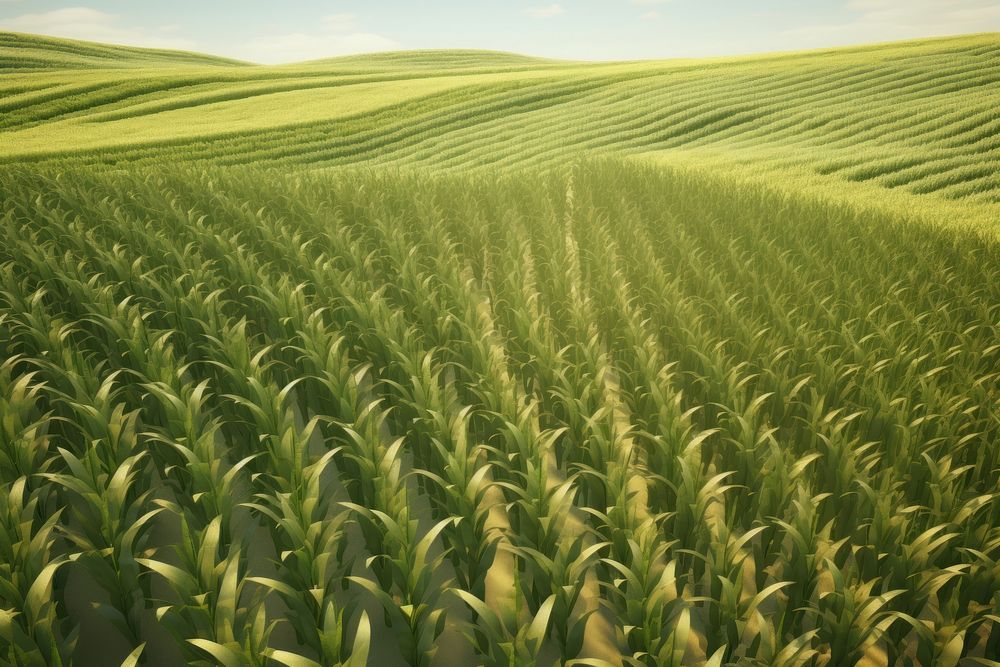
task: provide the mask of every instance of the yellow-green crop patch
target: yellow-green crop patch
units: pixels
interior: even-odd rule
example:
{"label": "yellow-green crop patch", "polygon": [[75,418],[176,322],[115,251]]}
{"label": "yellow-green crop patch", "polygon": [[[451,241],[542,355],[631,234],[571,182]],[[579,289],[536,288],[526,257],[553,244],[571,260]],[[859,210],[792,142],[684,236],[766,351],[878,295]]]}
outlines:
{"label": "yellow-green crop patch", "polygon": [[[18,154],[52,153],[55,146],[75,151],[99,148],[110,149],[122,145],[132,145],[217,136],[222,128],[225,133],[264,132],[271,128],[307,124],[360,115],[415,99],[486,81],[501,79],[505,75],[480,75],[468,77],[446,77],[427,79],[410,79],[361,84],[345,84],[332,80],[329,87],[315,87],[312,80],[306,90],[290,90],[282,92],[264,92],[242,85],[225,87],[209,84],[197,86],[200,90],[167,98],[181,108],[160,109],[163,102],[157,101],[132,105],[124,108],[126,116],[107,118],[113,112],[81,115],[6,133],[5,138]],[[233,99],[219,102],[202,101],[207,87],[209,99],[222,95]],[[294,80],[285,85],[296,86]]]}

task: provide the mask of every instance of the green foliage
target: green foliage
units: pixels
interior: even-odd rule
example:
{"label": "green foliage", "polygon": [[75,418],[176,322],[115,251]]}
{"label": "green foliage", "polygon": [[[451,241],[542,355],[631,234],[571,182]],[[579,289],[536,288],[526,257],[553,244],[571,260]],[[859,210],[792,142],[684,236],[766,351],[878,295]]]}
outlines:
{"label": "green foliage", "polygon": [[[718,62],[585,65],[473,52],[396,54],[269,69],[137,51],[132,71],[53,70],[1,101],[5,155],[29,150],[28,134],[52,130],[43,153],[0,168],[0,663],[32,666],[75,664],[100,630],[108,663],[268,666],[479,663],[489,665],[989,665],[1000,653],[1000,263],[996,221],[996,36],[984,36]],[[215,103],[244,118],[263,97],[287,93],[315,109],[323,87],[358,102],[354,117],[294,124],[288,108],[256,127],[191,139],[155,117]],[[126,52],[3,36],[0,49],[66,54],[61,67],[82,67]],[[164,135],[110,152],[120,123],[155,124]],[[288,163],[334,166],[425,165],[438,171],[374,169],[289,170]],[[94,134],[75,147],[51,145],[86,124]],[[618,159],[651,150],[672,163]]]}

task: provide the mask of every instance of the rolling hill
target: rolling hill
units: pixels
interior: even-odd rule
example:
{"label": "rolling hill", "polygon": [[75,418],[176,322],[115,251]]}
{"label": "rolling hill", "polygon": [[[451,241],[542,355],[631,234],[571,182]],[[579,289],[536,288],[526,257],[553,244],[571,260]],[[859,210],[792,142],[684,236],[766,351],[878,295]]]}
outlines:
{"label": "rolling hill", "polygon": [[[772,172],[820,187],[853,194],[857,183],[894,193],[927,195],[946,203],[997,205],[1000,200],[1000,115],[1000,36],[986,35],[798,53],[712,60],[622,63],[563,63],[488,52],[402,52],[278,67],[243,67],[205,57],[96,46],[6,35],[7,53],[44,54],[48,67],[44,72],[8,70],[0,77],[0,159],[8,163],[70,160],[84,164],[137,165],[179,161],[226,165],[249,164],[295,167],[418,166],[447,171],[489,167],[551,166],[592,156],[644,156],[663,161]],[[95,68],[81,75],[78,51],[118,65],[118,69]]]}
{"label": "rolling hill", "polygon": [[190,66],[236,66],[249,64],[231,59],[190,52],[123,46],[18,33],[0,32],[0,70],[22,73],[42,71],[52,69],[132,68]]}

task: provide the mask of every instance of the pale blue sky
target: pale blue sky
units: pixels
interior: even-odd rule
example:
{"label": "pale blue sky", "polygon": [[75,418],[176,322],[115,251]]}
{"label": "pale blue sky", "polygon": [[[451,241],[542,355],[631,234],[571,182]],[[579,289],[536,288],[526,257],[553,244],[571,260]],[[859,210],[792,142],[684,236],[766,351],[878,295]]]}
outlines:
{"label": "pale blue sky", "polygon": [[562,58],[605,60],[718,55],[819,47],[961,33],[1000,31],[1000,0],[563,0],[462,2],[454,0],[285,1],[243,0],[78,0],[71,2],[40,0],[0,0],[0,29],[127,44],[195,50],[259,62],[277,63],[380,50],[434,48],[483,48]]}

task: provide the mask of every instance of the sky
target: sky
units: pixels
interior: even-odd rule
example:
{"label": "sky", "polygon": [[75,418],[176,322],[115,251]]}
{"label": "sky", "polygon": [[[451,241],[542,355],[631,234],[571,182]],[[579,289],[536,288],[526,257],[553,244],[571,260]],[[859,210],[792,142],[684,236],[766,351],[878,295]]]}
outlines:
{"label": "sky", "polygon": [[582,60],[621,60],[713,56],[822,47],[964,33],[1000,31],[1000,0],[557,0],[480,0],[476,2],[457,0],[286,0],[282,2],[259,0],[79,0],[68,2],[40,0],[0,0],[0,29],[130,45],[199,51],[261,63],[283,63],[373,51],[436,48],[475,48],[517,52],[529,55]]}

